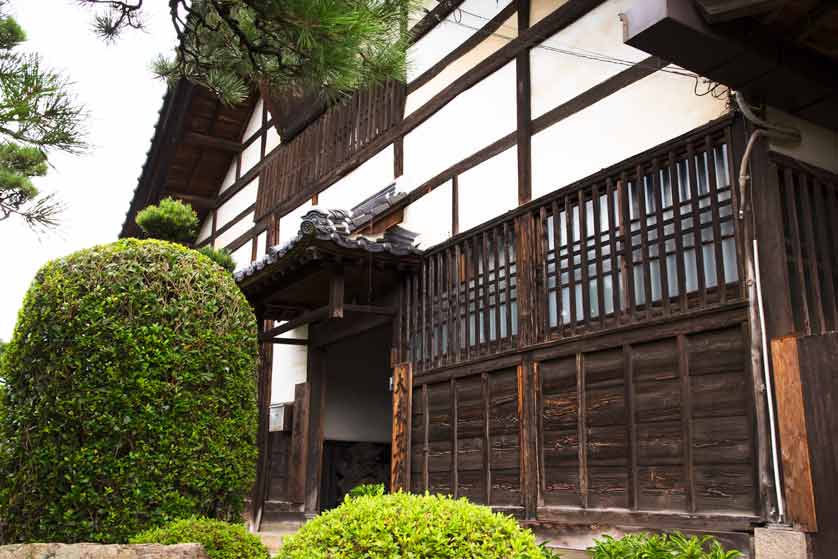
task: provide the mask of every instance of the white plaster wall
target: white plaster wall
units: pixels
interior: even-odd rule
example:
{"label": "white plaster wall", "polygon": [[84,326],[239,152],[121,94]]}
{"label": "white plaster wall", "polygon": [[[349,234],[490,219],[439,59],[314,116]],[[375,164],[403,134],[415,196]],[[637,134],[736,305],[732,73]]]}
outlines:
{"label": "white plaster wall", "polygon": [[219,190],[219,194],[223,193],[228,188],[234,184],[236,180],[236,161],[234,160],[231,164],[222,182],[221,186]]}
{"label": "white plaster wall", "polygon": [[216,237],[214,245],[217,248],[222,248],[230,244],[253,227],[254,223],[254,212],[250,212],[224,232],[217,237]]}
{"label": "white plaster wall", "polygon": [[476,28],[482,28],[486,22],[503,9],[512,0],[466,0],[460,7],[447,17],[445,21],[439,23],[428,33],[408,49],[408,66],[407,79],[408,83],[427,70],[476,32]]}
{"label": "white plaster wall", "polygon": [[648,57],[647,53],[624,44],[622,40],[622,26],[618,15],[626,10],[637,0],[612,0],[602,4],[572,24],[530,51],[531,67],[531,91],[532,117],[536,118],[551,109],[589,89],[595,85],[626,69],[626,65],[583,58],[590,55],[601,55],[626,61],[630,64],[638,62]]}
{"label": "white plaster wall", "polygon": [[252,261],[252,245],[248,242],[232,252],[231,256],[235,263],[235,270],[238,271],[248,266]]}
{"label": "white plaster wall", "polygon": [[255,105],[247,126],[243,135],[242,140],[247,140],[255,133],[258,131],[262,124],[262,121],[264,105],[263,101],[260,97]]}
{"label": "white plaster wall", "polygon": [[537,134],[532,139],[532,189],[534,198],[562,187],[692,129],[724,114],[727,110],[725,101],[715,99],[711,96],[698,97],[693,94],[694,81],[688,78],[658,72],[631,85]]}
{"label": "white plaster wall", "polygon": [[267,253],[266,252],[267,233],[268,232],[264,231],[258,235],[256,240],[257,242],[257,248],[256,252],[257,256],[257,260]]}
{"label": "white plaster wall", "polygon": [[771,141],[770,149],[829,171],[833,173],[838,173],[838,133],[829,130],[802,119],[796,117],[769,106],[766,115],[769,121],[777,124],[796,128],[801,131],[801,142],[797,145],[781,142]]}
{"label": "white plaster wall", "polygon": [[404,211],[404,218],[400,226],[418,234],[416,241],[422,249],[426,249],[446,240],[452,235],[452,184],[450,180],[406,207]]}
{"label": "white plaster wall", "polygon": [[459,221],[460,231],[463,232],[517,207],[518,203],[517,158],[517,148],[512,147],[460,175],[458,179],[459,195]]}
{"label": "white plaster wall", "polygon": [[280,219],[279,226],[279,245],[284,245],[296,237],[299,232],[301,217],[312,208],[312,203],[308,201]]}
{"label": "white plaster wall", "polygon": [[219,229],[238,215],[256,201],[259,179],[257,176],[254,180],[249,183],[221,206],[217,209],[217,228]]}
{"label": "white plaster wall", "polygon": [[399,182],[399,190],[408,191],[516,129],[515,61],[512,61],[470,89],[462,93],[422,124],[404,137],[404,177]]}
{"label": "white plaster wall", "polygon": [[211,235],[212,229],[212,214],[210,213],[204,220],[202,224],[195,242],[200,242],[206,239]]}
{"label": "white plaster wall", "polygon": [[[406,100],[405,115],[408,115],[426,103],[438,93],[451,84],[491,54],[505,45],[517,36],[517,14],[514,14],[496,31],[468,52],[450,64],[436,76],[427,83],[409,95]],[[478,27],[484,26],[488,21],[463,13],[463,22]],[[449,33],[456,34],[458,30],[462,28],[453,23],[445,22],[439,25],[448,27]],[[482,4],[491,4],[484,0]]]}
{"label": "white plaster wall", "polygon": [[566,0],[530,0],[530,27],[560,7],[568,1]]}
{"label": "white plaster wall", "polygon": [[267,128],[266,135],[266,155],[268,154],[280,144],[280,137],[274,125]]}
{"label": "white plaster wall", "polygon": [[385,148],[347,175],[318,195],[318,205],[332,209],[341,209],[348,210],[391,184],[394,179],[394,151],[392,144]]}
{"label": "white plaster wall", "polygon": [[[294,402],[294,385],[307,381],[307,346],[300,346],[273,344],[271,391],[271,404]],[[278,336],[281,338],[300,339],[308,339],[308,326],[305,325]],[[277,321],[277,325],[282,324]]]}

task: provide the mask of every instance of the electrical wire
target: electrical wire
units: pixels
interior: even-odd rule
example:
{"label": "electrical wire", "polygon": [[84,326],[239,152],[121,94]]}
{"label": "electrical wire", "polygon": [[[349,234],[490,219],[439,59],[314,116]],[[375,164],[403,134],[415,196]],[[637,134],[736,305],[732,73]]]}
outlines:
{"label": "electrical wire", "polygon": [[[697,95],[705,95],[715,90],[716,85],[703,94],[698,94],[700,75],[672,65],[663,67],[651,66],[625,59],[615,57],[594,51],[570,47],[555,46],[544,43],[532,47],[535,49],[539,49],[593,61],[615,64],[630,67],[644,67],[670,74],[690,78],[696,80],[695,90]],[[460,16],[460,22],[449,17],[442,20],[442,23],[447,22],[479,33],[486,37],[493,36],[511,41],[516,38],[496,32],[487,32],[480,28],[462,22]],[[459,8],[458,11],[484,21],[490,21],[490,18]]]}

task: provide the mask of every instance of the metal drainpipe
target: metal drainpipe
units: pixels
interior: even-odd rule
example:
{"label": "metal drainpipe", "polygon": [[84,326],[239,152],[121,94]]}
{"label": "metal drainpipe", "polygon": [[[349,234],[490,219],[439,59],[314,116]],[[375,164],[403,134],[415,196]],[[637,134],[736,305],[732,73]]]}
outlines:
{"label": "metal drainpipe", "polygon": [[[776,421],[774,413],[773,388],[770,371],[768,344],[765,323],[758,248],[758,240],[754,229],[754,237],[752,242],[753,258],[753,269],[755,293],[753,294],[757,304],[757,313],[759,322],[764,389],[768,411],[772,466],[777,504],[778,520],[782,523],[785,517],[785,508],[780,481],[778,449],[776,433]],[[740,92],[736,92],[734,97],[745,118],[757,127],[750,135],[741,163],[738,177],[741,203],[738,218],[743,220],[747,185],[749,180],[748,169],[751,153],[758,140],[763,137],[769,137],[784,141],[799,143],[802,135],[799,130],[775,125],[756,116]]]}

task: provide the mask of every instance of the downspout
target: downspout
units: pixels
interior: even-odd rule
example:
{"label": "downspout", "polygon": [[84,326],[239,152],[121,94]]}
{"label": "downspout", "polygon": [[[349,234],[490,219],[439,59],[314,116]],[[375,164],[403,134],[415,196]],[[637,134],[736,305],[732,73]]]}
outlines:
{"label": "downspout", "polygon": [[[785,515],[783,494],[781,489],[776,426],[773,391],[770,369],[762,290],[756,227],[754,227],[754,237],[752,242],[755,295],[757,306],[757,314],[759,322],[764,389],[768,412],[772,467],[777,505],[778,521],[783,522]],[[799,130],[776,125],[757,117],[740,92],[734,94],[736,102],[745,118],[756,127],[749,137],[740,166],[738,182],[741,203],[738,214],[739,221],[744,219],[747,187],[750,178],[748,171],[750,157],[757,142],[763,137],[799,144],[802,135]]]}

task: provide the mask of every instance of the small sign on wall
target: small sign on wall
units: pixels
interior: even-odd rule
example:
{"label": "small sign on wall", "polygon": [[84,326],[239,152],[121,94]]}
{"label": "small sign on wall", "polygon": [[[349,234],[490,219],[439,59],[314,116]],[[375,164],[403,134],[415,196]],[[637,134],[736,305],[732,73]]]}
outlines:
{"label": "small sign on wall", "polygon": [[287,432],[291,430],[292,418],[293,404],[289,403],[280,403],[270,405],[269,424],[269,432],[283,431]]}

